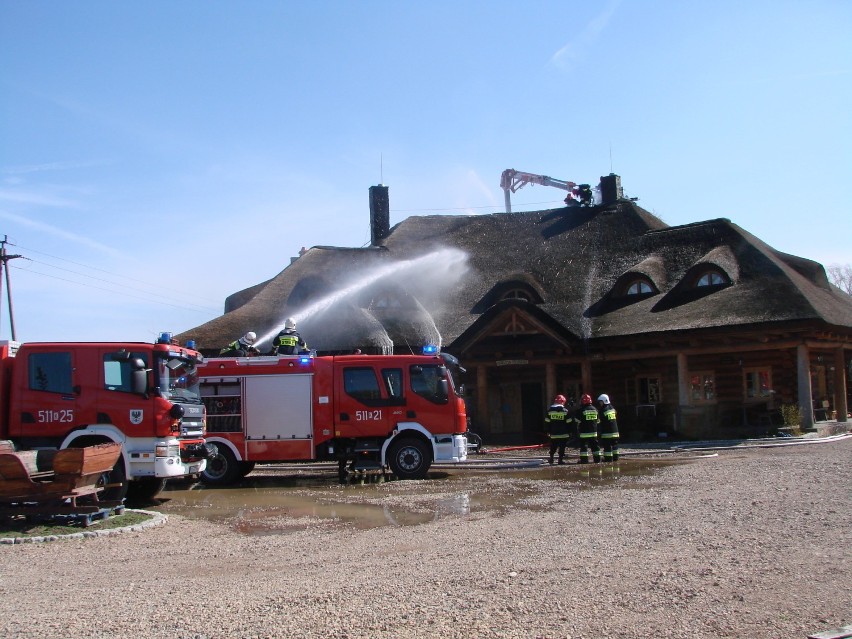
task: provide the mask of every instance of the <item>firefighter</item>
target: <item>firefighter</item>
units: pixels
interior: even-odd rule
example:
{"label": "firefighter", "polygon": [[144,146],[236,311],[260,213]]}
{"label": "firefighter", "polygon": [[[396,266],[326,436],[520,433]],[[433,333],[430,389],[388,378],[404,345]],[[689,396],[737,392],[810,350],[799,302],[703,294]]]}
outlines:
{"label": "firefighter", "polygon": [[257,338],[255,332],[249,331],[243,336],[220,350],[219,356],[238,357],[245,357],[253,355],[260,355],[259,350],[253,346]]}
{"label": "firefighter", "polygon": [[600,407],[600,412],[602,417],[600,429],[600,442],[603,449],[603,458],[604,462],[611,461],[618,461],[619,457],[618,447],[619,437],[619,432],[616,417],[616,410],[611,403],[608,394],[601,394],[598,398],[598,403]]}
{"label": "firefighter", "polygon": [[299,353],[308,351],[308,346],[297,331],[295,321],[291,318],[285,319],[284,329],[279,332],[272,344],[272,355],[294,355]]}
{"label": "firefighter", "polygon": [[558,465],[564,465],[565,448],[571,436],[573,429],[574,419],[570,411],[565,407],[566,399],[563,395],[557,395],[548,410],[545,420],[545,428],[550,438],[549,464],[554,464],[554,456],[558,449]]}
{"label": "firefighter", "polygon": [[591,450],[593,456],[593,460],[597,463],[601,461],[599,444],[597,439],[598,433],[599,416],[596,408],[593,404],[592,397],[588,394],[583,394],[581,398],[581,406],[577,412],[577,418],[579,422],[579,463],[584,464],[589,463],[589,450]]}

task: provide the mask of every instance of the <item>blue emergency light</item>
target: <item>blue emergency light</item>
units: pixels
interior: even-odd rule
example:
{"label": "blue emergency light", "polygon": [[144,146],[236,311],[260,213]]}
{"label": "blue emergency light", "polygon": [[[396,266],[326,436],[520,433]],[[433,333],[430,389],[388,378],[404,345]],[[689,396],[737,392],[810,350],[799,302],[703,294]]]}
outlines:
{"label": "blue emergency light", "polygon": [[171,344],[172,337],[171,333],[167,332],[162,332],[159,336],[157,343],[164,344]]}
{"label": "blue emergency light", "polygon": [[190,349],[191,350],[195,350],[196,344],[195,340],[188,340],[186,343],[186,348]]}
{"label": "blue emergency light", "polygon": [[434,345],[425,345],[423,348],[423,354],[425,355],[429,355],[436,354],[438,351],[438,347]]}

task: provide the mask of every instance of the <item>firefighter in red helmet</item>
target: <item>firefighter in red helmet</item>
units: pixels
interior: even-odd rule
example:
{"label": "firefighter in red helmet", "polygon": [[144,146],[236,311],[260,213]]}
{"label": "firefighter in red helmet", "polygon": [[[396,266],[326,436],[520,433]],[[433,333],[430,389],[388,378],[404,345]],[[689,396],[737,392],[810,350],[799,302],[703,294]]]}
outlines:
{"label": "firefighter in red helmet", "polygon": [[545,428],[550,438],[549,462],[552,466],[554,462],[554,456],[558,450],[558,464],[563,466],[566,446],[572,434],[574,420],[572,414],[565,406],[566,402],[566,398],[561,394],[556,396],[548,410],[545,420]]}
{"label": "firefighter in red helmet", "polygon": [[583,394],[581,398],[581,405],[577,413],[579,424],[579,463],[584,464],[589,463],[589,451],[591,450],[594,462],[601,462],[599,442],[598,444],[598,433],[599,416],[596,408],[593,404],[592,397],[588,394]]}

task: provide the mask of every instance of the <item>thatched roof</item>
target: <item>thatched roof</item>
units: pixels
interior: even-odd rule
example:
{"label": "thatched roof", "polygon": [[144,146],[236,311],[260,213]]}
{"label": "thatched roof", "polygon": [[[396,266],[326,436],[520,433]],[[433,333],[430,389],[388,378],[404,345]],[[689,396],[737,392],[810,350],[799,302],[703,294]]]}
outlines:
{"label": "thatched roof", "polygon": [[[589,339],[655,332],[807,320],[852,329],[852,297],[829,284],[821,264],[780,253],[725,218],[671,227],[629,200],[620,200],[612,204],[588,208],[570,207],[535,212],[468,216],[412,216],[391,229],[382,246],[359,249],[313,247],[269,281],[228,298],[243,304],[217,319],[182,333],[182,339],[194,338],[202,349],[217,348],[249,330],[272,335],[287,316],[296,317],[300,331],[311,347],[328,352],[393,343],[399,351],[438,336],[446,347],[468,330],[513,289],[527,292],[528,306],[569,337]],[[625,285],[638,276],[653,283],[652,294],[624,296]],[[696,280],[710,269],[726,278],[723,285],[695,288]]]}

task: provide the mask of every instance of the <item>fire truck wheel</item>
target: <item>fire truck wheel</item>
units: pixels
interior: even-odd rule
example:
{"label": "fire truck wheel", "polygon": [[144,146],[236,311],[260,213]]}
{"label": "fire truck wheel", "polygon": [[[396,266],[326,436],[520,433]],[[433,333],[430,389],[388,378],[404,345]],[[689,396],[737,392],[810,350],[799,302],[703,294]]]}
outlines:
{"label": "fire truck wheel", "polygon": [[164,489],[167,481],[165,478],[147,477],[143,477],[129,482],[127,494],[127,501],[140,502],[149,502],[159,495]]}
{"label": "fire truck wheel", "polygon": [[103,491],[99,493],[98,498],[102,501],[120,501],[127,496],[128,488],[128,482],[126,476],[126,470],[124,464],[123,456],[120,456],[113,468],[109,471],[101,474],[97,484],[99,486],[104,486]]}
{"label": "fire truck wheel", "polygon": [[239,476],[244,479],[248,474],[252,472],[255,467],[255,462],[238,462],[239,466]]}
{"label": "fire truck wheel", "polygon": [[393,473],[400,479],[424,479],[431,464],[431,455],[426,443],[419,439],[407,437],[399,439],[393,442],[388,451],[388,463]]}
{"label": "fire truck wheel", "polygon": [[211,445],[215,448],[216,454],[208,458],[206,468],[201,474],[201,481],[210,485],[225,485],[235,482],[240,476],[240,466],[231,450],[224,444],[213,442]]}

